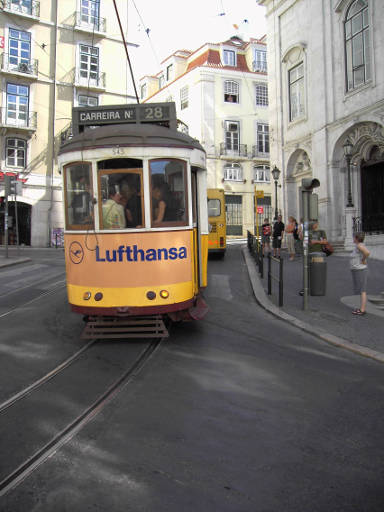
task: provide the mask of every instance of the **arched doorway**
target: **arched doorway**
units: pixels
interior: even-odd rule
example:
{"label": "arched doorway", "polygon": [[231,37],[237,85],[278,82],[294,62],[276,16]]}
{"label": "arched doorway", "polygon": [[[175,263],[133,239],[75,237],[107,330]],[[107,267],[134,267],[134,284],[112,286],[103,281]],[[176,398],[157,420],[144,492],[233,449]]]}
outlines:
{"label": "arched doorway", "polygon": [[[17,201],[17,202],[8,200],[8,241],[9,245],[17,245],[17,232],[16,225],[18,225],[19,244],[31,245],[31,215],[32,209],[31,205]],[[3,200],[0,207],[0,223],[1,243],[4,244],[4,222],[5,204]]]}
{"label": "arched doorway", "polygon": [[370,152],[367,160],[361,160],[361,202],[362,224],[362,230],[366,232],[384,232],[384,152],[377,146],[373,146]]}

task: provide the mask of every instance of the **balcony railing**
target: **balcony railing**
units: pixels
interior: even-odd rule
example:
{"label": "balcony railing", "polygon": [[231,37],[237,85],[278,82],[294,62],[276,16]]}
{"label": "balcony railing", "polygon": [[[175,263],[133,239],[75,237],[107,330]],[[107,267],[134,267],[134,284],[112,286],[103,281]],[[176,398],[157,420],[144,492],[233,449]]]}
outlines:
{"label": "balcony railing", "polygon": [[99,74],[95,77],[93,73],[92,76],[86,75],[88,76],[82,76],[80,70],[75,74],[75,85],[78,87],[98,89],[105,89],[106,85],[105,72]]}
{"label": "balcony railing", "polygon": [[7,10],[15,14],[31,16],[36,17],[40,17],[40,2],[36,0],[3,0],[1,3],[4,10]]}
{"label": "balcony railing", "polygon": [[38,73],[38,60],[34,59],[31,59],[27,61],[24,59],[18,59],[4,52],[1,56],[1,69],[3,72],[14,73],[20,73],[28,75],[37,77]]}
{"label": "balcony railing", "polygon": [[21,129],[32,130],[36,130],[37,126],[37,112],[24,112],[20,110],[11,110],[3,106],[0,110],[0,116],[1,118],[0,123],[2,127],[9,128]]}
{"label": "balcony railing", "polygon": [[233,156],[237,156],[246,157],[248,156],[247,151],[247,145],[245,144],[235,144],[221,143],[220,146],[220,155]]}
{"label": "balcony railing", "polygon": [[261,151],[259,149],[258,145],[253,145],[252,148],[252,158],[269,158],[270,154],[269,152]]}
{"label": "balcony railing", "polygon": [[89,32],[97,32],[106,33],[106,19],[104,18],[85,15],[81,12],[77,11],[75,14],[75,28]]}

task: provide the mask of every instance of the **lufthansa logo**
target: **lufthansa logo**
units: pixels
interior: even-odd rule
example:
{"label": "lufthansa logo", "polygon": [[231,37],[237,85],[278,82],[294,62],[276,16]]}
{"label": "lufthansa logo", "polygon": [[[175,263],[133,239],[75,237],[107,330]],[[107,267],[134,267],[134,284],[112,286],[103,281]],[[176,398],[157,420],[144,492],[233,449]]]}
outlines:
{"label": "lufthansa logo", "polygon": [[84,255],[84,251],[80,243],[76,241],[75,241],[73,242],[72,242],[69,248],[69,256],[73,264],[79,264],[83,261]]}

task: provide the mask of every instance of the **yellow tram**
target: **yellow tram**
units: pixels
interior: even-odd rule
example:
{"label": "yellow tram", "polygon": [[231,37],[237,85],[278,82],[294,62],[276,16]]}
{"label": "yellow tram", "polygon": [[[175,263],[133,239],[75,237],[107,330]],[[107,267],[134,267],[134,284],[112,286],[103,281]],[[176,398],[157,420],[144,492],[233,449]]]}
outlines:
{"label": "yellow tram", "polygon": [[63,178],[63,200],[65,211],[65,249],[68,299],[73,311],[86,315],[110,317],[129,317],[147,315],[165,315],[175,319],[200,318],[207,309],[200,293],[207,283],[208,224],[206,190],[206,152],[195,139],[176,130],[176,112],[174,103],[116,105],[73,109],[73,136],[60,147],[59,163]]}
{"label": "yellow tram", "polygon": [[207,189],[208,209],[209,232],[208,245],[208,250],[209,254],[218,254],[223,257],[225,255],[226,247],[226,220],[225,197],[224,190],[220,189]]}

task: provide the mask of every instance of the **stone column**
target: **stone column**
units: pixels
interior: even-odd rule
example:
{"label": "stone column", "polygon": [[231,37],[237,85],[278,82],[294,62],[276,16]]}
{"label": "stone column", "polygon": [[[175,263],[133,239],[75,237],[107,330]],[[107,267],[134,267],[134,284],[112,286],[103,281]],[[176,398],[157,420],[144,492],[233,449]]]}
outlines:
{"label": "stone column", "polygon": [[345,207],[345,216],[346,226],[345,224],[346,230],[345,234],[344,249],[347,251],[351,251],[353,248],[353,218],[356,217],[357,209],[354,207]]}

